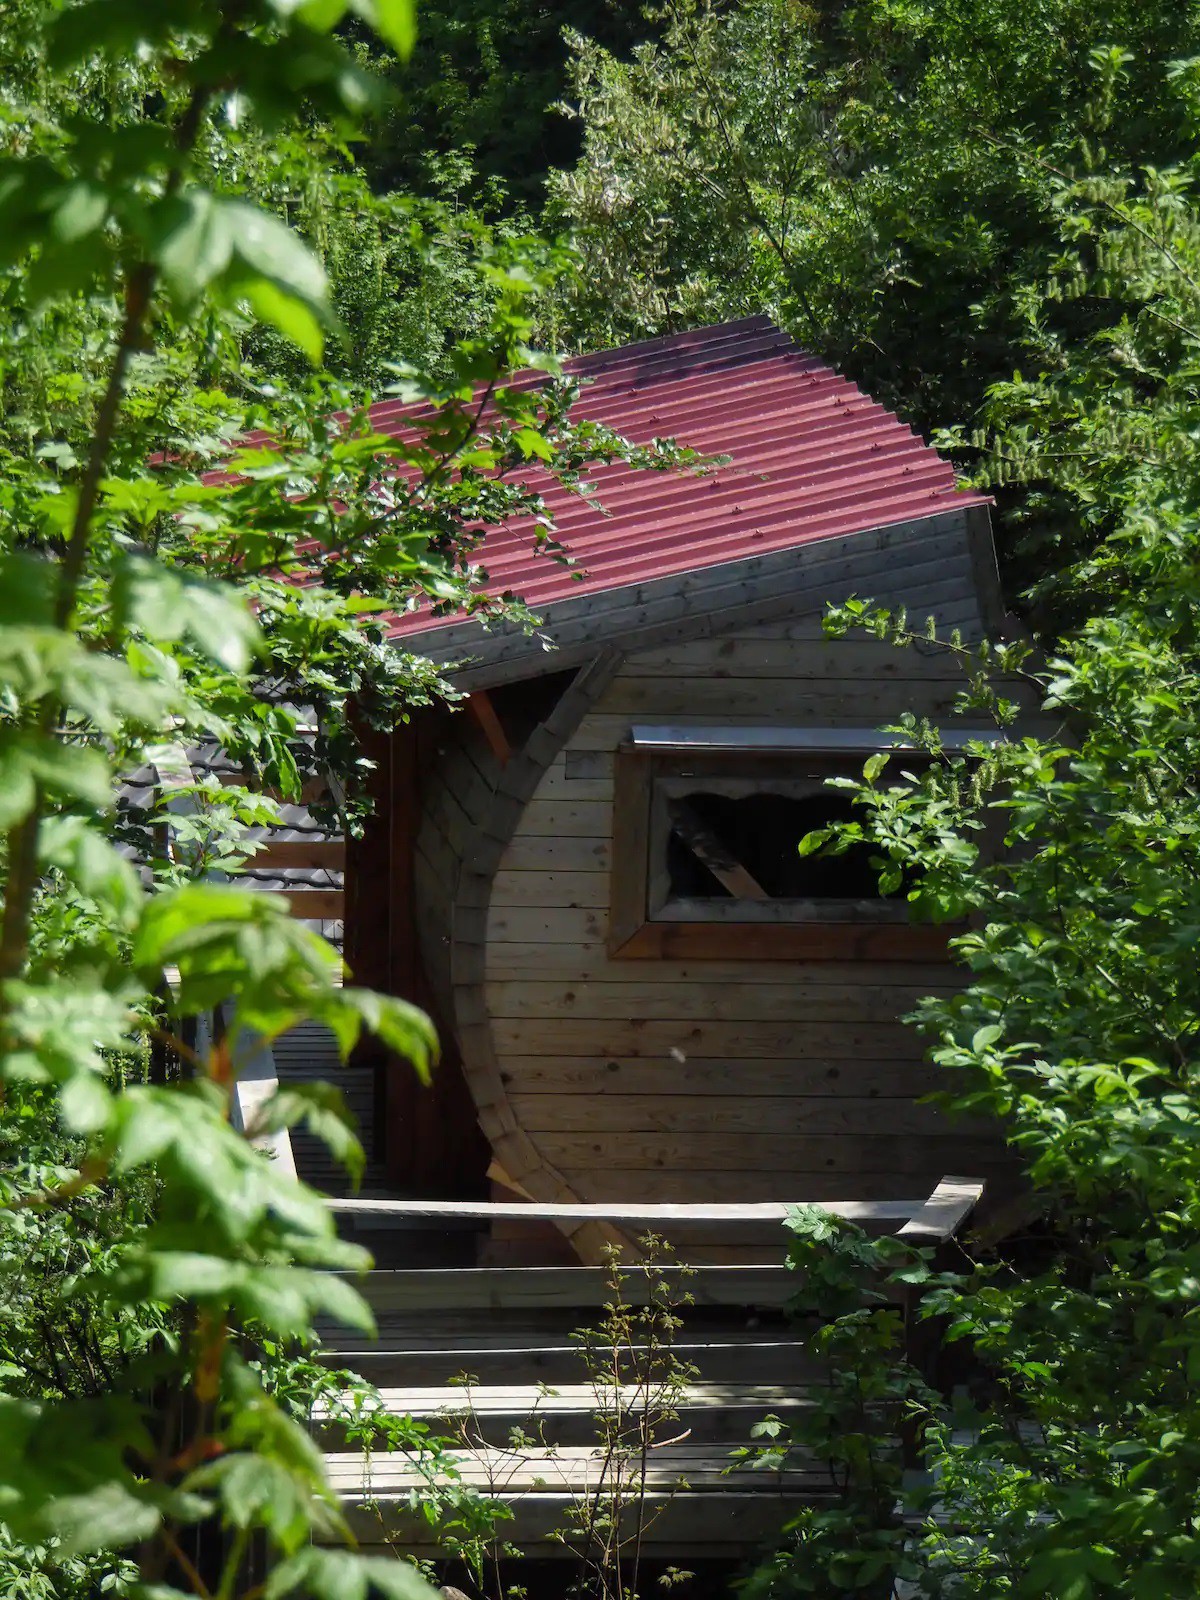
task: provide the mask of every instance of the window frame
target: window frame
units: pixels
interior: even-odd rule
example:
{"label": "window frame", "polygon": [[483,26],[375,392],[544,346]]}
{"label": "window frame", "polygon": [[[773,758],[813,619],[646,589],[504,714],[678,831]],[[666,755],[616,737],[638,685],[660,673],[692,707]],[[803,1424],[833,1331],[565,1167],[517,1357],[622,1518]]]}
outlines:
{"label": "window frame", "polygon": [[[874,729],[634,727],[615,753],[608,949],[618,959],[771,960],[869,959],[923,961],[942,956],[958,925],[915,924],[906,902],[884,900],[777,900],[756,907],[744,900],[670,900],[665,848],[671,825],[665,804],[670,789],[686,786],[693,791],[707,783],[734,787],[811,785],[816,774],[796,773],[796,765],[807,760],[829,765],[828,777],[849,763],[859,772],[866,757],[879,751],[921,756],[919,748]],[[992,731],[960,730],[943,738],[945,748],[959,750],[973,741],[992,743],[1002,736]]]}

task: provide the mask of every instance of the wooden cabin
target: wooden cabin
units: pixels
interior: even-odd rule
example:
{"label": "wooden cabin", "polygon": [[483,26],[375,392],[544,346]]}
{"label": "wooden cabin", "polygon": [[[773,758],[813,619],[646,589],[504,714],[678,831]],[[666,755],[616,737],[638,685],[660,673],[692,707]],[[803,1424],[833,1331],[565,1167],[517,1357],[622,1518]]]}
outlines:
{"label": "wooden cabin", "polygon": [[[865,758],[890,744],[882,728],[909,711],[933,719],[950,742],[972,735],[949,715],[962,675],[943,651],[823,635],[826,602],[867,597],[976,640],[999,623],[1001,604],[986,498],[957,488],[951,466],[883,408],[758,317],[569,362],[584,385],[578,411],[639,441],[668,436],[729,460],[708,473],[650,473],[615,467],[595,475],[603,511],[546,487],[573,568],[532,552],[520,526],[488,536],[483,550],[492,588],[520,592],[544,621],[538,633],[419,612],[395,622],[396,644],[442,662],[468,698],[457,708],[426,711],[375,745],[378,816],[346,864],[346,954],[357,979],[425,1002],[441,1027],[447,1056],[428,1090],[399,1062],[378,1062],[375,1137],[392,1194],[573,1203],[871,1200],[926,1196],[948,1170],[986,1178],[1005,1164],[993,1131],[951,1123],[921,1100],[936,1084],[916,1034],[900,1024],[916,998],[954,982],[943,930],[911,924],[904,899],[884,898],[863,854],[799,856],[799,838],[848,812],[828,778],[861,773]],[[494,1221],[483,1260],[588,1261],[620,1230],[579,1219],[533,1240]],[[756,1258],[763,1225],[692,1240],[696,1259]]]}
{"label": "wooden cabin", "polygon": [[[783,1265],[787,1203],[810,1202],[922,1248],[949,1249],[988,1180],[1008,1167],[995,1129],[947,1122],[923,1100],[938,1080],[902,1019],[919,997],[956,982],[943,930],[915,925],[860,854],[800,856],[799,839],[847,813],[829,782],[885,749],[900,766],[921,759],[882,729],[910,710],[933,720],[949,744],[973,735],[950,714],[961,677],[943,651],[823,635],[826,602],[867,597],[976,640],[997,625],[1002,611],[985,499],[957,489],[951,468],[895,418],[759,318],[579,359],[580,411],[640,441],[670,436],[728,460],[715,471],[655,475],[614,466],[595,475],[603,510],[544,486],[574,567],[534,554],[521,526],[488,534],[483,552],[493,588],[521,593],[544,620],[537,634],[418,612],[394,622],[396,644],[440,661],[465,696],[372,740],[377,811],[365,838],[344,844],[289,806],[247,876],[344,943],[354,979],[426,1004],[439,1024],[445,1057],[427,1088],[406,1063],[366,1054],[342,1076],[374,1146],[364,1194],[346,1196],[312,1141],[278,1135],[272,1153],[326,1189],[344,1227],[363,1233],[377,1257],[364,1285],[381,1324],[378,1344],[330,1327],[324,1359],[375,1379],[387,1409],[453,1432],[473,1373],[458,1463],[464,1481],[507,1502],[504,1538],[525,1553],[564,1558],[584,1510],[615,1493],[636,1531],[603,1533],[665,1561],[744,1558],[801,1508],[845,1493],[836,1465],[814,1453],[731,1474],[730,1451],[768,1411],[787,1419],[826,1376],[787,1311],[797,1280]],[[670,1409],[666,1433],[613,1461],[612,1406],[651,1392],[654,1351],[631,1342],[617,1389],[586,1358],[577,1330],[594,1325],[612,1291],[598,1257],[649,1227],[677,1246],[689,1301],[673,1350],[690,1375]],[[428,1470],[403,1450],[364,1458],[332,1403],[316,1419],[334,1485],[362,1542],[444,1558],[443,1531],[414,1508]],[[243,1063],[237,1098],[247,1121],[276,1080],[338,1074],[332,1039],[304,1026]],[[909,1352],[927,1366],[936,1359],[926,1323],[914,1323]],[[650,1292],[635,1272],[626,1295]],[[377,425],[404,424],[385,406]]]}

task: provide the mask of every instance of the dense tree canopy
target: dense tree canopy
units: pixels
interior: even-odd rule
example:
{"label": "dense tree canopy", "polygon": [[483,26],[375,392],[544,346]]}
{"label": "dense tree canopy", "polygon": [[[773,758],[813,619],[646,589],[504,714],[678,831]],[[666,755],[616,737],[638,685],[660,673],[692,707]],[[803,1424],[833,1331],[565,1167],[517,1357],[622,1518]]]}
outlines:
{"label": "dense tree canopy", "polygon": [[[392,78],[399,97],[371,140],[370,164],[376,182],[386,188],[412,188],[473,171],[482,181],[498,181],[501,195],[537,209],[547,169],[574,161],[579,139],[559,105],[566,85],[567,49],[564,33],[572,29],[619,54],[659,30],[642,8],[615,0],[569,0],[568,4],[522,3],[518,0],[451,0],[424,11],[413,57]],[[468,167],[460,161],[439,164],[437,157],[468,157]]]}

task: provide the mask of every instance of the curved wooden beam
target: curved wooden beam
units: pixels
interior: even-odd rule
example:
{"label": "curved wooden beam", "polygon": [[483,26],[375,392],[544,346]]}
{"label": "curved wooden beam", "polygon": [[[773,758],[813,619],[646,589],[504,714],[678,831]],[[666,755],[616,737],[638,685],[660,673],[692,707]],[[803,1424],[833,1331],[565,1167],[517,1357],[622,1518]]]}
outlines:
{"label": "curved wooden beam", "polygon": [[[560,1205],[578,1204],[580,1197],[517,1121],[499,1068],[486,1001],[486,928],[493,882],[504,854],[541,779],[617,671],[624,655],[617,649],[606,649],[579,670],[552,710],[499,773],[495,795],[486,822],[476,824],[463,856],[453,901],[450,961],[452,1004],[464,1071],[482,1126],[498,1164],[512,1182],[538,1202]],[[630,1239],[605,1221],[565,1217],[558,1223],[583,1262],[599,1263],[608,1247],[628,1248]]]}

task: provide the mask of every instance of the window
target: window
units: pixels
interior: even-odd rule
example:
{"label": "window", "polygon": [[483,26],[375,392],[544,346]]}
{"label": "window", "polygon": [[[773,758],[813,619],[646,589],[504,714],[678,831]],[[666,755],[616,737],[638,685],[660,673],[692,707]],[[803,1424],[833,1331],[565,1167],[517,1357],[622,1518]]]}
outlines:
{"label": "window", "polygon": [[[866,844],[839,855],[799,856],[798,843],[807,833],[854,816],[851,800],[826,784],[831,776],[860,776],[866,755],[888,746],[888,738],[871,730],[745,729],[673,729],[636,727],[616,756],[610,950],[614,956],[747,959],[925,959],[945,949],[947,930],[911,924],[904,889],[883,897]],[[910,747],[894,746],[908,767],[924,758]],[[963,733],[953,744],[990,736]]]}

